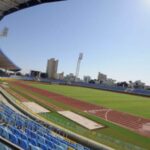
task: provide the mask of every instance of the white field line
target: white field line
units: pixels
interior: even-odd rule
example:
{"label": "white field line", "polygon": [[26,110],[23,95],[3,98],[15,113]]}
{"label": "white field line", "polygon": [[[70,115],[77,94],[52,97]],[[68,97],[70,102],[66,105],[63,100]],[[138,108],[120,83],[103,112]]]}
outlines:
{"label": "white field line", "polygon": [[112,109],[108,109],[106,113],[105,114],[105,118],[107,122],[108,120],[108,113],[112,111]]}

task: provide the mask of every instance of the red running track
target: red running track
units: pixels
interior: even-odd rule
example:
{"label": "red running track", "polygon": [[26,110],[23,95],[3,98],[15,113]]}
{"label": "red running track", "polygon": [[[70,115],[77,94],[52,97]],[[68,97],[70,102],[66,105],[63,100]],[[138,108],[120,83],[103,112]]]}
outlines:
{"label": "red running track", "polygon": [[129,129],[144,136],[150,137],[150,131],[144,131],[142,128],[143,125],[149,122],[150,122],[150,119],[146,119],[141,117],[135,116],[130,114],[117,111],[100,106],[99,106],[82,101],[72,98],[51,92],[41,89],[33,87],[32,87],[21,82],[15,82],[17,85],[32,91],[33,92],[38,93],[40,94],[56,101],[72,107],[80,110],[81,111],[86,112],[101,118],[105,120],[109,121],[116,124]]}

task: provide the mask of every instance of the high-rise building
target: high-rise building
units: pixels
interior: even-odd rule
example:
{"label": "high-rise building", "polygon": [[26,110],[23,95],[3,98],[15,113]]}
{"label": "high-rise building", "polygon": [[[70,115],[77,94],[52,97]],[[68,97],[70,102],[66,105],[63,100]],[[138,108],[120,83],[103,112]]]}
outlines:
{"label": "high-rise building", "polygon": [[46,70],[48,77],[48,78],[55,79],[57,79],[57,72],[58,64],[58,60],[56,60],[53,58],[52,58],[48,60],[47,65],[47,72]]}
{"label": "high-rise building", "polygon": [[107,75],[104,74],[99,72],[98,75],[97,81],[98,79],[98,81],[102,81],[102,82],[107,80]]}
{"label": "high-rise building", "polygon": [[62,80],[64,79],[64,72],[60,73],[57,74],[57,79]]}
{"label": "high-rise building", "polygon": [[88,83],[91,79],[91,77],[89,76],[84,76],[84,80],[83,78],[84,82]]}

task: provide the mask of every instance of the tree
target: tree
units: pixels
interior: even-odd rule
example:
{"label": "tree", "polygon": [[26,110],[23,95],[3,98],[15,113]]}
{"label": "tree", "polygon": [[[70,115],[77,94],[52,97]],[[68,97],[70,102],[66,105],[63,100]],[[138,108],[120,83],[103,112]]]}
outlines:
{"label": "tree", "polygon": [[95,84],[95,81],[94,80],[90,80],[89,83],[91,84]]}

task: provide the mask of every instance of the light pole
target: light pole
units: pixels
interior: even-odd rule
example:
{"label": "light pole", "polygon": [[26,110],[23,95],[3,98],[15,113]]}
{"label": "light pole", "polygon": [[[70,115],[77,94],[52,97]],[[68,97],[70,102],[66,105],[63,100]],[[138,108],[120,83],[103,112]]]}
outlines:
{"label": "light pole", "polygon": [[8,33],[8,29],[9,28],[5,27],[4,28],[0,33],[0,37],[7,37]]}
{"label": "light pole", "polygon": [[80,53],[78,58],[76,70],[75,77],[75,81],[77,81],[79,74],[80,67],[81,61],[83,58],[83,53]]}

